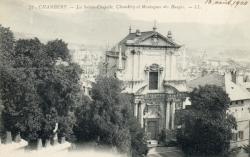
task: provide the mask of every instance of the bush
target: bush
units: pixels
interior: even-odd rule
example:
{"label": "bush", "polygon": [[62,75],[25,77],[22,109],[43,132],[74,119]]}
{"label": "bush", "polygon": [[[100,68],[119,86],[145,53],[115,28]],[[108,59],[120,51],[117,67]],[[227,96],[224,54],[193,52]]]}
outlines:
{"label": "bush", "polygon": [[121,82],[115,78],[109,77],[103,77],[99,76],[97,80],[92,89],[92,101],[86,100],[82,102],[84,102],[81,106],[77,108],[76,113],[75,112],[77,121],[74,128],[74,132],[78,143],[91,142],[95,142],[101,146],[105,146],[116,147],[120,152],[125,153],[131,153],[133,157],[140,156],[147,153],[147,145],[145,136],[144,131],[139,124],[132,114],[131,103],[131,98],[129,95],[121,93]]}
{"label": "bush", "polygon": [[234,118],[226,113],[227,108],[228,110],[230,100],[228,96],[222,88],[215,86],[210,85],[206,85],[206,86],[195,89],[190,94],[192,105],[189,109],[183,111],[181,122],[181,129],[177,133],[177,138],[178,142],[181,146],[183,151],[187,154],[194,155],[218,155],[227,154],[229,147],[232,129],[236,127],[236,122]]}
{"label": "bush", "polygon": [[131,137],[131,147],[132,157],[139,157],[147,154],[148,150],[147,144],[146,137],[144,130],[145,129],[142,129],[139,123],[135,117],[131,117],[129,125]]}

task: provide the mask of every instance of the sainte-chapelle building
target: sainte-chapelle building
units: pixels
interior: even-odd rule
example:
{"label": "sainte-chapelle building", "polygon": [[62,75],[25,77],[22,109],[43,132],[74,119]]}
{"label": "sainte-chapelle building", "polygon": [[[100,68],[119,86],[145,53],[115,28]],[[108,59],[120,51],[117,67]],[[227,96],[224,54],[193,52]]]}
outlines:
{"label": "sainte-chapelle building", "polygon": [[139,30],[132,32],[130,27],[128,35],[110,50],[106,52],[106,68],[108,73],[112,73],[125,83],[126,88],[123,92],[129,93],[133,95],[134,103],[134,108],[133,112],[146,132],[149,140],[157,140],[159,134],[163,129],[172,130],[176,128],[175,121],[176,112],[183,108],[183,103],[187,96],[186,80],[180,78],[177,66],[177,61],[180,50],[182,46],[174,42],[170,30],[166,36],[159,33],[154,26],[153,30],[142,32]]}

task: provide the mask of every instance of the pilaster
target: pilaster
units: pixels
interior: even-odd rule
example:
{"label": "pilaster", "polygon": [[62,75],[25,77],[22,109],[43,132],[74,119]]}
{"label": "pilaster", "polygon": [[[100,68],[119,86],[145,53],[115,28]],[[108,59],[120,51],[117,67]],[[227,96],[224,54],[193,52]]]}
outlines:
{"label": "pilaster", "polygon": [[135,103],[134,108],[134,116],[137,117],[138,115],[137,116],[138,110],[138,105],[139,104]]}
{"label": "pilaster", "polygon": [[171,124],[172,124],[171,128],[174,129],[175,129],[175,105],[176,105],[174,101],[172,104],[172,120]]}
{"label": "pilaster", "polygon": [[170,102],[167,102],[166,111],[166,117],[165,115],[166,119],[166,129],[169,129],[169,122],[170,116],[169,118],[170,114]]}

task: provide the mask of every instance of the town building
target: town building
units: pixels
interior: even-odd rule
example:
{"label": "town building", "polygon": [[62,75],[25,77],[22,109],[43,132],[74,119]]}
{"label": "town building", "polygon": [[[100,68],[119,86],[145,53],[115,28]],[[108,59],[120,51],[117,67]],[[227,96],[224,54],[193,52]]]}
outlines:
{"label": "town building", "polygon": [[101,54],[95,53],[92,51],[90,51],[83,46],[81,46],[79,47],[74,49],[70,49],[70,52],[72,56],[72,61],[78,64],[82,68],[83,72],[83,77],[87,79],[90,78],[95,78],[98,73],[98,66],[101,58]]}
{"label": "town building", "polygon": [[231,147],[239,147],[250,144],[249,143],[249,138],[250,110],[250,92],[245,88],[236,82],[240,80],[239,79],[236,74],[237,74],[236,71],[229,71],[231,72],[227,72],[223,75],[220,74],[215,72],[195,79],[188,82],[187,81],[187,85],[190,91],[195,88],[199,87],[200,86],[211,85],[215,85],[220,87],[223,88],[228,95],[230,99],[230,106],[227,112],[230,114],[232,114],[235,118],[237,122],[237,130],[233,130],[233,134],[231,143]]}
{"label": "town building", "polygon": [[99,67],[98,69],[99,64],[101,61],[101,53],[97,51],[98,52],[91,51],[87,49],[84,45],[80,45],[75,46],[75,45],[70,47],[70,52],[72,57],[72,61],[78,64],[82,70],[82,71],[81,79],[82,89],[85,94],[86,95],[91,96],[92,83],[96,82],[95,81],[96,76],[99,74]]}
{"label": "town building", "polygon": [[175,129],[175,111],[183,108],[183,103],[186,99],[187,93],[186,82],[178,72],[177,64],[177,60],[181,46],[175,42],[170,31],[165,36],[157,32],[157,28],[154,26],[152,31],[143,31],[137,30],[133,32],[129,29],[129,34],[110,50],[106,52],[106,62],[105,66],[107,74],[115,76],[124,82],[126,88],[123,92],[133,95],[134,99],[134,116],[136,116],[142,127],[145,128],[149,140],[157,140],[160,132],[164,129],[170,130]]}
{"label": "town building", "polygon": [[238,72],[236,73],[237,77],[236,81],[238,81],[236,83],[242,86],[248,90],[250,93],[250,75],[248,71],[248,69],[245,71]]}

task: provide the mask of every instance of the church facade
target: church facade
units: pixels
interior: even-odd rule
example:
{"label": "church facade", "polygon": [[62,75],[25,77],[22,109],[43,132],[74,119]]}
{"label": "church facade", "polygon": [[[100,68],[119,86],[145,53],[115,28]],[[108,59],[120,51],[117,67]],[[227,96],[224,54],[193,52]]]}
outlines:
{"label": "church facade", "polygon": [[173,41],[171,31],[165,36],[156,31],[156,27],[153,27],[152,31],[141,32],[139,29],[132,33],[130,27],[129,34],[110,50],[106,52],[106,72],[112,75],[113,74],[125,83],[125,92],[133,95],[134,101],[134,115],[140,123],[142,128],[144,128],[147,134],[149,140],[157,140],[160,132],[165,129],[168,130],[172,130],[176,129],[175,120],[175,115],[177,111],[183,108],[183,103],[187,96],[186,80],[179,77],[177,67],[177,57],[182,46]]}

